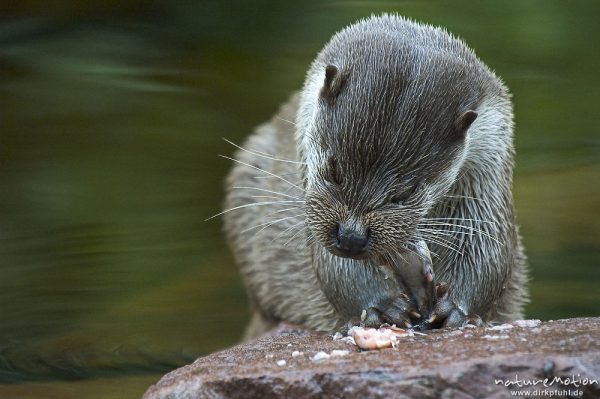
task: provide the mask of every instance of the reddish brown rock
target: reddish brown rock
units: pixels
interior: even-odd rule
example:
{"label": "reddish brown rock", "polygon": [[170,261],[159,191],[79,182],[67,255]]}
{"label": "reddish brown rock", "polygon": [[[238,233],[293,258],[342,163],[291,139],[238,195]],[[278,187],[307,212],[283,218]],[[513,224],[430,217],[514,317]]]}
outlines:
{"label": "reddish brown rock", "polygon": [[[268,335],[251,342],[200,358],[193,363],[167,374],[146,392],[143,399],[242,398],[443,398],[509,398],[511,390],[533,391],[543,389],[544,377],[549,384],[555,377],[576,379],[567,385],[554,383],[550,389],[566,391],[552,397],[567,397],[567,388],[571,395],[581,391],[584,398],[600,398],[600,385],[589,380],[600,380],[600,318],[580,318],[546,322],[537,327],[518,327],[502,329],[473,328],[434,331],[425,336],[406,337],[401,340],[398,348],[363,352],[354,345],[332,339],[330,335],[315,333],[284,324]],[[333,350],[350,350],[349,354],[334,356],[318,361],[311,360],[316,353],[322,351],[331,354]],[[517,382],[525,383],[539,381],[537,386],[518,387]]]}

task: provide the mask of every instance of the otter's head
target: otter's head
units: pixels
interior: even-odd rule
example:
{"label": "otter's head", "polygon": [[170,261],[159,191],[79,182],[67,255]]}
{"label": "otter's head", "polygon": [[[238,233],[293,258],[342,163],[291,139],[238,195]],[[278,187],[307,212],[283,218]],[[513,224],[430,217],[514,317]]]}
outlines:
{"label": "otter's head", "polygon": [[468,131],[477,116],[476,108],[482,99],[482,89],[474,77],[478,77],[477,67],[442,51],[415,46],[387,30],[351,31],[337,34],[319,55],[311,67],[302,96],[298,121],[298,145],[302,159],[306,162],[305,179],[306,190],[305,209],[308,225],[320,244],[335,255],[357,259],[383,260],[407,249],[415,238],[417,226],[433,206],[442,199],[456,179],[467,151]]}

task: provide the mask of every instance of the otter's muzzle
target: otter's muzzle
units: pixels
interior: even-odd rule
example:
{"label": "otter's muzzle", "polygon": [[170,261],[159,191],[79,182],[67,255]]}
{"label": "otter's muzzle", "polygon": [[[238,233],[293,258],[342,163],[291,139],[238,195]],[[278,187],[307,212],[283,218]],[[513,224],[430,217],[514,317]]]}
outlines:
{"label": "otter's muzzle", "polygon": [[370,235],[370,231],[355,223],[337,223],[334,231],[333,238],[335,250],[340,256],[356,258],[354,257],[360,257],[366,254],[369,242]]}

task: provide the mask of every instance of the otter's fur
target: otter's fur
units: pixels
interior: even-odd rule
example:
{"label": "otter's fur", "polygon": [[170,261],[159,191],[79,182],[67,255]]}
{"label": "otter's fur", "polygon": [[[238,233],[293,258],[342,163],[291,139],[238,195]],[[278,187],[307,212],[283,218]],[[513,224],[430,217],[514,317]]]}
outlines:
{"label": "otter's fur", "polygon": [[[369,307],[381,308],[407,290],[400,281],[387,276],[382,264],[405,261],[417,239],[424,238],[432,252],[435,274],[450,287],[450,297],[464,314],[477,313],[485,322],[502,322],[520,317],[527,297],[525,260],[515,219],[511,189],[514,151],[512,143],[513,120],[510,96],[505,86],[464,43],[440,28],[419,24],[397,16],[384,15],[363,20],[337,33],[316,58],[309,70],[302,93],[294,95],[271,121],[259,127],[236,155],[237,163],[227,181],[226,208],[238,208],[225,214],[225,228],[248,291],[255,313],[247,336],[257,335],[281,319],[326,332],[337,328]],[[341,257],[336,247],[336,229],[342,224],[368,237],[368,244],[362,256]]]}

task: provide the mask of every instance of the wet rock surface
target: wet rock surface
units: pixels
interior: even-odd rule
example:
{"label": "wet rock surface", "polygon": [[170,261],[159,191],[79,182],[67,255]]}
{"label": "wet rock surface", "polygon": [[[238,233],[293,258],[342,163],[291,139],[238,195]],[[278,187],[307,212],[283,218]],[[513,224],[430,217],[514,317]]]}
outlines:
{"label": "wet rock surface", "polygon": [[352,344],[334,339],[330,335],[313,332],[284,324],[261,338],[201,358],[166,375],[145,393],[144,399],[217,398],[351,398],[500,398],[511,397],[511,391],[528,391],[553,390],[559,392],[552,397],[600,398],[600,385],[592,380],[600,380],[600,318],[577,318],[520,326],[501,326],[493,328],[470,328],[432,331],[425,336],[403,337],[396,348],[368,351],[362,351]]}

